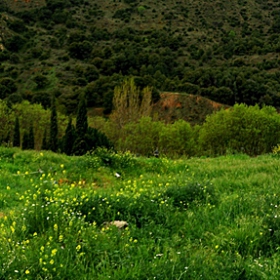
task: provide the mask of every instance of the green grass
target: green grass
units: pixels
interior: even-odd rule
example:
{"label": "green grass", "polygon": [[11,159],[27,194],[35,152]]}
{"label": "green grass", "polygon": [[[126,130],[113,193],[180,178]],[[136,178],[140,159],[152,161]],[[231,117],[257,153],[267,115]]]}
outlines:
{"label": "green grass", "polygon": [[[279,279],[280,274],[279,267],[280,230],[279,159],[270,155],[253,158],[243,155],[238,155],[215,158],[199,158],[170,160],[166,158],[136,158],[129,154],[118,154],[104,151],[81,157],[68,157],[49,152],[21,151],[17,149],[0,148],[1,167],[0,174],[0,279],[181,279]],[[128,222],[129,226],[125,230],[120,230],[113,226],[105,227],[104,222],[123,220]],[[121,178],[115,178],[115,172],[121,173]]]}

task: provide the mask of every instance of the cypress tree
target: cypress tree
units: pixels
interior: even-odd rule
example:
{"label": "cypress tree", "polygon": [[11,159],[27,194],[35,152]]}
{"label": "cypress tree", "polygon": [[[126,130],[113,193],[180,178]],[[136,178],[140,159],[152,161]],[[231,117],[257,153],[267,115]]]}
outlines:
{"label": "cypress tree", "polygon": [[13,146],[16,147],[20,147],[20,132],[19,119],[20,118],[16,117],[14,131],[13,142]]}
{"label": "cypress tree", "polygon": [[86,153],[89,149],[89,147],[87,143],[84,139],[76,138],[75,142],[73,146],[73,154],[79,156],[86,154]]}
{"label": "cypress tree", "polygon": [[73,145],[73,151],[72,149],[73,154],[78,155],[82,155],[86,153],[89,149],[90,148],[87,143],[86,136],[88,129],[87,111],[87,107],[86,100],[84,94],[79,95],[79,101],[77,113],[76,126],[76,136],[75,141]]}
{"label": "cypress tree", "polygon": [[70,116],[69,120],[65,133],[63,141],[63,152],[68,155],[71,155],[73,150],[73,146],[75,141],[75,129],[73,125],[72,124],[72,120]]}
{"label": "cypress tree", "polygon": [[53,152],[57,152],[58,148],[58,128],[57,117],[57,113],[55,104],[55,100],[54,96],[52,100],[51,113],[51,117],[50,132],[49,147]]}
{"label": "cypress tree", "polygon": [[34,141],[35,143],[34,138],[34,134],[33,125],[32,123],[29,129],[28,140],[28,149],[34,149],[34,143],[35,145]]}
{"label": "cypress tree", "polygon": [[77,116],[76,127],[77,137],[81,139],[84,139],[85,135],[86,134],[88,129],[87,110],[87,106],[85,96],[84,94],[81,94],[78,106]]}

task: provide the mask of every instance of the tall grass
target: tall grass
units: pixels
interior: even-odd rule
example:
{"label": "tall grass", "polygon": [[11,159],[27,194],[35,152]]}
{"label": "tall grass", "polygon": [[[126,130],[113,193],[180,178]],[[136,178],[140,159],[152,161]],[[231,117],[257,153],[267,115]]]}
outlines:
{"label": "tall grass", "polygon": [[[228,156],[216,158],[201,158],[170,160],[166,158],[145,158],[105,151],[81,157],[68,157],[48,152],[41,153],[0,148],[1,161],[0,178],[0,279],[278,279],[280,275],[279,268],[280,228],[279,159],[270,155],[253,158],[242,155]],[[123,230],[105,223],[121,219],[128,222],[128,227]],[[121,175],[120,179],[115,176],[116,171]]]}

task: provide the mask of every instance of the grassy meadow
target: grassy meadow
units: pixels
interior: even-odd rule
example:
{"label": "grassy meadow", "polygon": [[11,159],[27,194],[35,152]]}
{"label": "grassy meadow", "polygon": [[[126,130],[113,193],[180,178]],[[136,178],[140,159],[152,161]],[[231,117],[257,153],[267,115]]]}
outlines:
{"label": "grassy meadow", "polygon": [[[100,279],[144,279],[182,279],[280,279],[280,188],[279,157],[272,155],[265,155],[253,158],[245,155],[231,155],[214,158],[197,158],[172,160],[167,158],[153,158],[135,157],[128,153],[119,154],[100,149],[94,153],[79,157],[70,157],[45,151],[40,152],[0,147],[0,279]],[[129,225],[124,230],[104,223],[116,220],[126,221]],[[120,174],[121,178],[115,177],[116,173]]]}

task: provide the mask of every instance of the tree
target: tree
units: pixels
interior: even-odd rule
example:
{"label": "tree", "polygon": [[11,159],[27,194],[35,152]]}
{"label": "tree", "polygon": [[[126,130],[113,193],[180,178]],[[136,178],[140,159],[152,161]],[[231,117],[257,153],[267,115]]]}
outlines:
{"label": "tree", "polygon": [[16,147],[20,147],[20,130],[19,119],[20,118],[16,117],[14,131],[13,142],[13,146]]}
{"label": "tree", "polygon": [[[31,104],[27,101],[22,101],[24,102],[12,105],[12,110],[16,116],[20,116],[20,131],[29,131],[30,124],[33,123],[34,132],[35,146],[34,148],[38,150],[41,148],[45,130],[47,130],[49,136],[50,121],[50,117],[51,113],[50,110],[44,110],[40,104]],[[12,123],[14,128],[14,124],[15,116]],[[22,140],[23,135],[22,133],[21,140]]]}
{"label": "tree", "polygon": [[77,115],[76,128],[77,133],[77,137],[83,139],[88,129],[87,109],[87,107],[86,100],[84,94],[81,94],[79,100]]}
{"label": "tree", "polygon": [[73,154],[78,155],[82,155],[86,153],[90,148],[87,143],[86,138],[86,134],[88,130],[87,110],[87,106],[85,96],[84,94],[80,94],[79,99],[78,110],[77,110],[76,131],[76,137],[75,141],[73,145]]}
{"label": "tree", "polygon": [[151,101],[152,97],[152,91],[150,87],[144,88],[142,92],[135,86],[134,80],[132,77],[131,79],[125,80],[121,86],[115,87],[113,101],[113,111],[110,117],[112,121],[116,124],[119,129],[123,128],[127,123],[138,121],[142,117],[150,117],[152,110],[152,105]]}
{"label": "tree", "polygon": [[55,99],[53,96],[51,111],[51,116],[50,133],[50,138],[49,142],[50,144],[50,148],[53,152],[57,152],[58,148],[58,130],[57,113],[55,103]]}
{"label": "tree", "polygon": [[68,123],[65,133],[65,134],[63,138],[63,152],[68,155],[71,155],[73,150],[73,147],[75,140],[76,137],[75,130],[74,126],[72,124],[72,120],[70,117]]}

